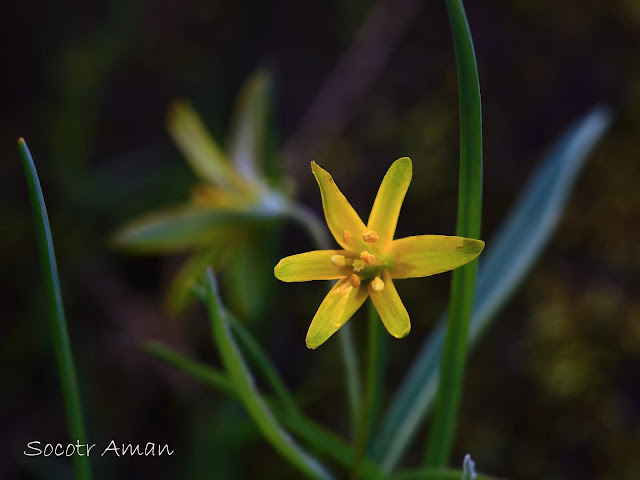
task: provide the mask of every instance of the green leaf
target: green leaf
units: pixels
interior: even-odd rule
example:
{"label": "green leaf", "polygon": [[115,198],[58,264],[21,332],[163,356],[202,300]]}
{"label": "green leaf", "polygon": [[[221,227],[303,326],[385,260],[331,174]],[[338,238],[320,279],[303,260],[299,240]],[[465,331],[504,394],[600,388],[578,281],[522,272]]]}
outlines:
{"label": "green leaf", "polygon": [[167,120],[167,125],[169,133],[191,167],[198,176],[206,182],[220,187],[226,190],[246,191],[249,185],[234,169],[226,156],[211,136],[201,119],[188,101],[182,99],[174,102],[169,109]]}
{"label": "green leaf", "polygon": [[[78,385],[71,346],[65,316],[54,248],[45,202],[36,169],[30,152],[25,142],[22,138],[17,142],[25,173],[26,180],[35,223],[37,244],[49,313],[49,324],[66,413],[68,432],[70,443],[77,443],[86,444],[87,440]],[[75,455],[73,459],[74,465],[74,479],[79,480],[86,480],[91,478],[91,468],[88,456]]]}
{"label": "green leaf", "polygon": [[237,171],[246,179],[258,183],[262,177],[261,170],[262,159],[265,154],[265,138],[268,132],[268,119],[271,91],[272,87],[269,76],[264,72],[256,72],[248,79],[243,87],[236,105],[230,136],[229,155]]}
{"label": "green leaf", "polygon": [[319,479],[332,479],[332,475],[318,461],[303,450],[279,424],[271,411],[258,392],[240,351],[231,333],[231,327],[226,315],[217,291],[217,287],[213,273],[209,270],[206,277],[207,290],[207,301],[214,340],[230,378],[233,382],[240,399],[265,438],[281,455],[289,461],[308,477]]}
{"label": "green leaf", "polygon": [[[278,419],[291,433],[295,435],[316,451],[331,458],[338,463],[349,468],[354,463],[354,456],[350,445],[318,423],[313,421],[302,415],[296,407],[282,406],[281,402],[274,404],[272,408]],[[143,347],[147,352],[159,360],[180,370],[203,384],[237,399],[238,397],[235,387],[224,373],[212,367],[189,358],[155,341],[146,341]],[[379,469],[376,464],[365,458],[362,465],[361,477],[370,480],[385,477]]]}
{"label": "green leaf", "polygon": [[193,378],[226,394],[232,397],[237,397],[236,389],[225,373],[210,366],[204,365],[192,360],[185,356],[176,352],[170,348],[157,341],[149,340],[143,343],[143,350],[157,359],[186,373]]}
{"label": "green leaf", "polygon": [[[458,76],[460,120],[460,161],[457,236],[477,239],[480,237],[482,192],[482,124],[480,90],[474,49],[469,27],[461,0],[447,0],[446,4],[453,35]],[[453,271],[447,326],[440,369],[440,377],[433,421],[430,427],[424,465],[431,467],[446,466],[451,454],[463,384],[467,353],[467,342],[470,322],[473,306],[477,268],[477,260]]]}
{"label": "green leaf", "polygon": [[186,205],[146,215],[134,220],[116,232],[111,239],[113,246],[140,253],[158,253],[184,251],[189,248],[205,243],[212,243],[228,238],[229,229],[236,227],[271,220],[277,216],[276,212],[260,209],[258,205],[253,209],[215,208],[208,208],[191,205]]}
{"label": "green leaf", "polygon": [[[356,460],[353,450],[343,439],[337,436],[319,424],[309,419],[301,414],[295,415],[288,413],[276,411],[277,416],[288,429],[316,451],[327,456],[346,468],[351,467]],[[367,480],[386,479],[387,477],[374,462],[367,458],[361,459],[361,466],[358,477]]]}
{"label": "green leaf", "polygon": [[[573,184],[588,155],[600,140],[610,123],[610,114],[605,109],[597,108],[567,130],[544,159],[522,192],[494,238],[488,242],[487,251],[483,253],[468,341],[472,346],[480,339],[501,307],[524,278],[551,237],[565,208]],[[392,471],[423,421],[432,404],[439,377],[439,359],[441,355],[444,336],[444,318],[428,339],[424,342],[418,355],[396,394],[376,436],[372,451],[374,458],[381,459],[384,471]]]}
{"label": "green leaf", "polygon": [[247,329],[227,312],[227,316],[231,325],[232,331],[240,346],[247,356],[250,362],[258,369],[262,376],[278,399],[282,408],[286,411],[291,412],[297,412],[297,408],[293,397],[281,378],[272,362],[258,343]]}

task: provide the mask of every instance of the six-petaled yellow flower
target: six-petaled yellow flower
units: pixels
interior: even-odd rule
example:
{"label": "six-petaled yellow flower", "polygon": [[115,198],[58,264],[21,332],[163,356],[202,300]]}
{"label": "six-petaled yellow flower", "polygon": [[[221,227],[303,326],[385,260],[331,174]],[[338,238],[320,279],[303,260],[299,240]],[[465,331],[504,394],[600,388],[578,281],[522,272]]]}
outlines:
{"label": "six-petaled yellow flower", "polygon": [[383,179],[366,226],[338,188],[330,174],[312,161],[312,170],[320,188],[324,212],[329,229],[342,249],[308,252],[283,258],[274,269],[275,277],[286,282],[339,279],[324,299],[313,318],[305,341],[309,348],[317,348],[347,322],[366,300],[370,297],[385,327],[392,336],[402,338],[410,332],[410,318],[393,284],[393,279],[422,277],[453,270],[475,259],[484,248],[484,241],[454,236],[424,235],[393,239],[401,206],[412,177],[412,164],[409,158],[404,157],[393,163]]}

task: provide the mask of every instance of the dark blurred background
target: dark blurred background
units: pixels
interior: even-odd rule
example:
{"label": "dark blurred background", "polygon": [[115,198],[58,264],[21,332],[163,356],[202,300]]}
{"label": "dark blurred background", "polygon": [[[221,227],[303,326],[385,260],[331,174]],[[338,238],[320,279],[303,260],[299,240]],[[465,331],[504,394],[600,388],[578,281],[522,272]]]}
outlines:
{"label": "dark blurred background", "polygon": [[[393,2],[123,1],[25,2],[0,5],[0,29],[3,67],[0,124],[0,245],[2,306],[0,428],[0,478],[66,478],[68,462],[21,455],[28,441],[66,442],[66,429],[48,332],[31,215],[15,142],[25,136],[38,166],[53,229],[71,337],[78,366],[91,443],[168,443],[177,453],[167,458],[94,459],[98,478],[297,478],[298,474],[261,439],[240,406],[152,360],[138,348],[142,339],[157,338],[202,360],[219,365],[201,309],[175,320],[163,310],[163,294],[182,257],[131,257],[108,249],[106,238],[113,229],[142,212],[183,201],[195,179],[166,134],[164,117],[168,104],[179,95],[191,99],[218,140],[225,142],[233,102],[243,81],[258,67],[271,71],[277,89],[276,129],[285,167],[298,187],[300,200],[320,213],[320,199],[307,165],[313,159],[328,169],[361,215],[366,217],[381,178],[392,161],[406,154],[414,160],[414,178],[399,222],[398,235],[455,232],[458,140],[457,88],[454,55],[443,1],[404,0]],[[455,452],[456,464],[470,451],[480,471],[515,479],[640,479],[640,298],[640,155],[640,3],[635,0],[488,0],[466,4],[478,59],[484,111],[485,167],[483,236],[487,243],[541,156],[562,130],[597,104],[610,105],[616,118],[613,127],[586,165],[559,228],[543,256],[471,356]],[[311,416],[346,436],[346,405],[336,340],[313,352],[305,349],[304,334],[322,295],[317,286],[277,284],[275,303],[290,299],[279,312],[251,326]],[[401,342],[390,339],[387,399],[391,396],[420,344],[443,309],[450,276],[444,275],[398,284],[414,325],[410,336]],[[280,256],[312,248],[296,226],[287,226]],[[419,465],[423,451],[424,431],[402,465]],[[353,321],[359,347],[366,334],[361,313]]]}

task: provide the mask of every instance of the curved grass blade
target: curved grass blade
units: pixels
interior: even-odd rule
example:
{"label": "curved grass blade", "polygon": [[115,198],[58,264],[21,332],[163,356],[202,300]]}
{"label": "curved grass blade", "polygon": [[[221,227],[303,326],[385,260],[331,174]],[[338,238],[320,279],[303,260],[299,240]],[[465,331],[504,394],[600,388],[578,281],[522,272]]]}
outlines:
{"label": "curved grass blade", "polygon": [[308,477],[316,479],[333,479],[332,475],[320,463],[301,448],[280,425],[256,388],[254,382],[231,332],[231,327],[217,292],[217,286],[212,271],[208,269],[206,277],[206,285],[207,301],[214,340],[221,356],[226,369],[243,404],[263,435],[280,454],[289,461]]}
{"label": "curved grass blade", "polygon": [[[299,413],[294,398],[278,373],[276,368],[260,345],[246,328],[227,310],[223,308],[224,313],[234,335],[238,342],[240,347],[248,357],[248,361],[259,371],[267,384],[280,402],[281,409],[291,413]],[[195,285],[192,288],[193,293],[206,303],[207,297],[206,290]]]}
{"label": "curved grass blade", "polygon": [[[485,331],[500,308],[524,278],[549,240],[565,208],[573,184],[587,157],[607,130],[611,120],[608,109],[596,108],[567,130],[543,160],[524,189],[483,256],[479,274],[469,338],[470,346],[474,345]],[[374,458],[382,459],[382,466],[385,471],[392,471],[431,407],[439,377],[438,367],[444,338],[444,318],[422,346],[420,352],[393,400],[381,427],[376,435],[372,451]]]}
{"label": "curved grass blade", "polygon": [[143,343],[142,347],[144,351],[164,363],[172,366],[186,373],[193,378],[226,394],[232,397],[236,397],[237,395],[234,385],[224,372],[207,365],[201,364],[179,353],[157,341],[149,340]]}
{"label": "curved grass blade", "polygon": [[[460,122],[460,161],[457,236],[480,239],[482,191],[482,121],[480,91],[477,67],[472,39],[463,5],[461,0],[447,0],[446,4],[453,36],[458,76]],[[448,463],[453,443],[463,385],[467,354],[468,334],[473,306],[477,268],[477,260],[453,271],[446,333],[440,367],[440,376],[433,420],[429,433],[424,465],[431,467],[441,467]]]}
{"label": "curved grass blade", "polygon": [[[39,254],[49,313],[50,331],[52,337],[66,415],[70,443],[87,444],[79,390],[70,342],[65,317],[52,237],[45,202],[36,169],[30,152],[23,138],[18,140],[18,147],[23,165],[35,222],[37,243]],[[79,480],[92,479],[90,462],[88,456],[74,455],[74,479]]]}
{"label": "curved grass blade", "polygon": [[290,412],[297,412],[297,407],[294,398],[284,383],[273,364],[259,344],[244,326],[227,312],[228,318],[230,322],[232,331],[240,346],[245,353],[260,372],[280,403],[284,410]]}
{"label": "curved grass blade", "polygon": [[[291,409],[275,403],[272,408],[278,419],[288,430],[318,452],[332,459],[345,467],[351,466],[354,461],[354,456],[350,445],[318,423],[313,421],[301,414],[297,408]],[[144,350],[159,360],[185,373],[203,384],[234,398],[238,398],[234,385],[222,371],[185,356],[156,341],[147,341],[143,346]],[[361,477],[368,480],[386,478],[376,464],[365,458],[362,465]]]}

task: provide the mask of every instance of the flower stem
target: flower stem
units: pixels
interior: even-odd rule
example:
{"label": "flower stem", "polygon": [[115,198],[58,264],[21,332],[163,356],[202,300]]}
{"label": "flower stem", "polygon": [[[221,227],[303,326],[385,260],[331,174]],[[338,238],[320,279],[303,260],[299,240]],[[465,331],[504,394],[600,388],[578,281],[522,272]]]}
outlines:
{"label": "flower stem", "polygon": [[356,480],[360,475],[360,471],[363,463],[374,421],[377,416],[377,412],[379,408],[382,389],[382,380],[386,354],[386,338],[382,334],[382,324],[373,303],[368,302],[367,315],[368,322],[367,355],[367,366],[364,399],[360,413],[357,435],[354,446],[354,453],[355,457],[351,472],[351,479]]}

